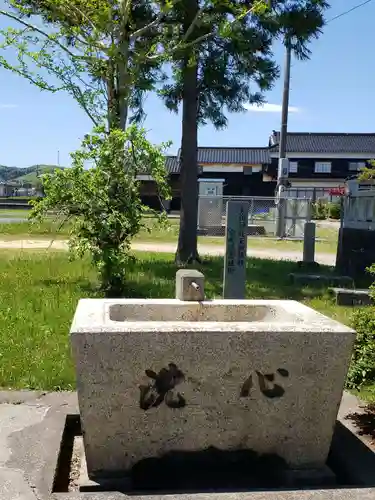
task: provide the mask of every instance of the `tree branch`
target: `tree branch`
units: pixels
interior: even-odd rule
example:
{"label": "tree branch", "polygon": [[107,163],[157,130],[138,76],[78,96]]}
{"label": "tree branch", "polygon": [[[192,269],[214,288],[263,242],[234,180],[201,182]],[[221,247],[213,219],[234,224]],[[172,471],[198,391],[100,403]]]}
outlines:
{"label": "tree branch", "polygon": [[45,37],[55,44],[59,47],[71,57],[75,59],[81,59],[83,60],[92,59],[92,57],[86,56],[82,56],[75,54],[72,52],[55,38],[54,36],[50,35],[34,25],[25,21],[10,13],[0,9],[0,15],[3,15],[16,21],[26,27],[36,32]]}
{"label": "tree branch", "polygon": [[123,16],[122,21],[123,27],[126,27],[128,23],[128,20],[131,2],[133,0],[119,0],[119,4],[122,15]]}
{"label": "tree branch", "polygon": [[[211,32],[197,38],[189,43],[183,45],[180,43],[175,46],[170,50],[166,51],[168,55],[173,55],[176,51],[189,48],[217,34],[215,32]],[[160,53],[152,56],[147,56],[147,60],[151,60],[149,61],[155,60],[161,57]]]}
{"label": "tree branch", "polygon": [[[181,41],[171,49],[172,50],[167,51],[168,55],[173,55],[176,51],[189,48],[199,43],[204,41],[217,34],[216,32],[212,31],[195,39],[185,45],[183,42],[186,41],[192,32],[198,20],[200,14],[201,14],[204,9],[200,8]],[[245,19],[244,18],[256,9],[257,3],[245,12],[238,18],[236,18],[229,23],[231,27],[236,21]],[[153,56],[148,56],[147,60],[154,60],[161,56],[157,54]]]}
{"label": "tree branch", "polygon": [[67,6],[69,9],[71,8],[75,9],[78,14],[82,16],[83,19],[91,26],[94,31],[97,31],[97,28],[90,18],[73,3],[75,2],[67,2]]}
{"label": "tree branch", "polygon": [[49,85],[45,82],[41,80],[38,81],[37,79],[33,78],[32,74],[26,71],[21,68],[14,67],[9,64],[1,55],[0,58],[0,65],[6,69],[15,73],[23,77],[28,80],[36,86],[42,89],[47,91],[56,92],[60,90],[66,90],[65,86],[61,87],[56,87]]}
{"label": "tree branch", "polygon": [[76,99],[78,103],[86,113],[96,127],[100,123],[94,118],[93,114],[89,111],[88,107],[85,102],[82,91],[76,84],[73,88],[73,85],[71,88],[73,95],[76,95]]}
{"label": "tree branch", "polygon": [[164,12],[160,12],[154,21],[153,21],[147,25],[137,30],[129,37],[132,42],[135,38],[136,38],[141,36],[149,30],[156,26],[157,26],[164,16]]}
{"label": "tree branch", "polygon": [[200,8],[197,12],[194,18],[189,27],[184,35],[182,39],[182,43],[188,40],[188,39],[196,25],[199,17],[202,12],[203,12],[203,8]]}

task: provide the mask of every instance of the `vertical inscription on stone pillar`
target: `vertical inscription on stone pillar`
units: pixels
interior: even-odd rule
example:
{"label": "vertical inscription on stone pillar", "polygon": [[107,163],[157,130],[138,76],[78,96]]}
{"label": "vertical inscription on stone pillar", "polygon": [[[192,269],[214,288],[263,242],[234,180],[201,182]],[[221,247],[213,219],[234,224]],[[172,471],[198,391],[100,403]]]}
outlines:
{"label": "vertical inscription on stone pillar", "polygon": [[247,202],[228,201],[226,209],[226,246],[224,270],[224,289],[223,296],[227,299],[245,299],[246,268],[247,240],[248,211],[250,206]]}

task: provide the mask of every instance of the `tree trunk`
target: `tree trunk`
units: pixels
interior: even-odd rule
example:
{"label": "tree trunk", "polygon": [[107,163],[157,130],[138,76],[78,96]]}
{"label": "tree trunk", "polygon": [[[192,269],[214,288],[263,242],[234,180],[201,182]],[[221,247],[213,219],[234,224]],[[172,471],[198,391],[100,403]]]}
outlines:
{"label": "tree trunk", "polygon": [[120,50],[118,66],[117,85],[118,90],[119,106],[119,127],[122,131],[126,129],[128,110],[129,86],[128,75],[129,53],[129,41],[125,34],[124,37],[120,44]]}
{"label": "tree trunk", "polygon": [[180,216],[180,225],[178,245],[176,253],[176,263],[180,265],[190,264],[199,261],[197,246],[197,227],[198,205],[198,180],[197,149],[198,145],[197,138],[197,65],[191,66],[186,63],[184,71],[183,94],[182,131],[182,136],[180,158],[181,205]]}
{"label": "tree trunk", "polygon": [[[178,245],[175,258],[177,265],[184,265],[196,262],[200,262],[197,247],[198,190],[198,164],[197,166],[198,130],[197,120],[198,112],[197,67],[197,60],[192,61],[191,54],[187,54],[184,61],[183,75],[183,99],[182,122],[182,134],[180,158],[181,207],[180,212],[180,225]],[[197,0],[187,0],[187,8],[185,21],[185,31],[187,30],[198,12],[199,6]]]}

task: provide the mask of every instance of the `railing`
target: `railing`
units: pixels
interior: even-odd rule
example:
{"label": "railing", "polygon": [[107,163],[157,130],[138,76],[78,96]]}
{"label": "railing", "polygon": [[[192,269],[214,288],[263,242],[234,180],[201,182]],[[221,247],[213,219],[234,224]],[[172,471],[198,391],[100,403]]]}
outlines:
{"label": "railing", "polygon": [[[221,236],[225,233],[226,217],[226,208],[228,201],[241,201],[248,202],[249,209],[248,216],[248,236],[276,236],[276,222],[278,214],[277,203],[277,199],[273,197],[255,197],[233,196],[206,196],[200,195],[198,206],[198,230],[202,235]],[[304,223],[310,219],[311,211],[311,201],[302,199],[286,199],[285,229],[285,237],[303,238]]]}
{"label": "railing", "polygon": [[302,198],[307,199],[313,202],[320,200],[324,200],[328,202],[336,202],[340,200],[341,196],[343,196],[345,188],[343,186],[338,188],[304,187],[292,187],[287,189],[286,193],[289,198]]}

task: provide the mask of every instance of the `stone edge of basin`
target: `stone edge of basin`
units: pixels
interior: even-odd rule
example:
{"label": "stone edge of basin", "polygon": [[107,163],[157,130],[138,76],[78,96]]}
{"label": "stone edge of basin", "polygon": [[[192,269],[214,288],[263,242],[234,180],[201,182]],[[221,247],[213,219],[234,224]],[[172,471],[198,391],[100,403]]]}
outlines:
{"label": "stone edge of basin", "polygon": [[[340,424],[347,425],[346,414],[359,411],[364,403],[345,392],[339,415],[339,421],[336,426],[336,445],[334,451],[345,463],[350,480],[356,483],[358,487],[318,490],[271,491],[220,493],[205,493],[165,495],[161,493],[153,495],[125,495],[119,492],[90,492],[52,493],[58,456],[60,452],[66,416],[78,414],[78,405],[76,393],[61,392],[52,393],[0,391],[0,408],[3,419],[8,413],[13,416],[8,427],[3,425],[0,430],[0,452],[9,454],[9,459],[0,466],[0,500],[13,500],[18,497],[27,500],[162,500],[329,500],[371,500],[375,499],[374,475],[375,451],[370,448],[368,439],[366,449],[358,443],[364,439],[352,425],[348,426],[346,433],[338,432]],[[36,421],[32,415],[40,416]],[[25,408],[29,410],[25,417]],[[358,446],[352,446],[354,440]],[[367,465],[363,468],[363,459]]]}
{"label": "stone edge of basin", "polygon": [[[196,302],[185,302],[175,299],[81,299],[78,303],[70,330],[71,335],[78,333],[122,333],[138,331],[145,332],[243,332],[261,331],[266,332],[292,332],[296,333],[311,332],[341,333],[355,335],[355,331],[348,327],[318,312],[299,302],[291,300],[227,300],[221,299],[212,301]],[[264,306],[277,307],[287,314],[293,317],[292,321],[279,321],[217,322],[153,321],[114,321],[109,319],[109,308],[114,305],[163,305],[167,307],[171,307],[183,304],[191,306],[195,304],[201,306],[209,305],[252,306]]]}

